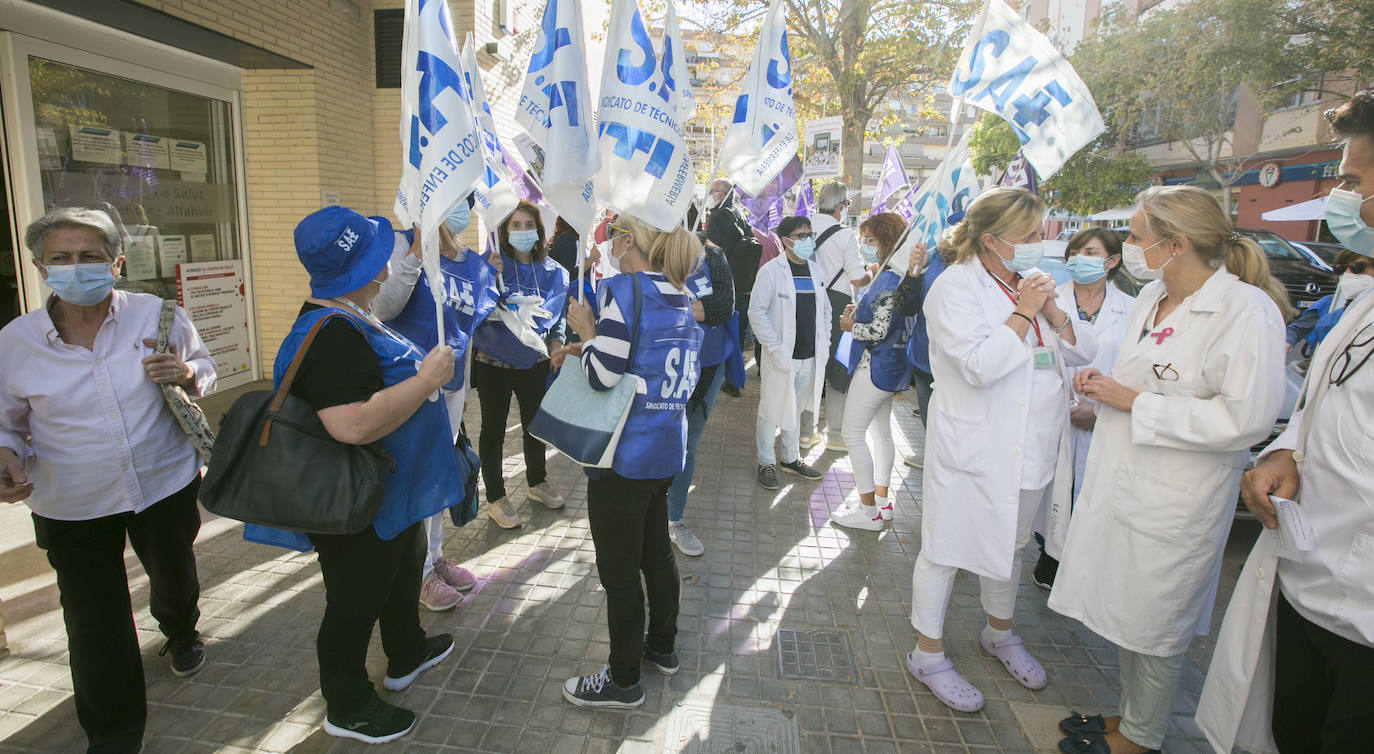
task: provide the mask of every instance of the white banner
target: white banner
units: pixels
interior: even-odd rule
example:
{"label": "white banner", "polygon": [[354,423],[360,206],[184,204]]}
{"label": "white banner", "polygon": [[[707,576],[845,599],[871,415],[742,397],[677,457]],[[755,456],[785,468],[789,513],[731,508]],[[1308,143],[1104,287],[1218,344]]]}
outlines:
{"label": "white banner", "polygon": [[680,28],[674,5],[670,0],[667,5],[662,57],[665,61],[666,78],[675,83],[674,89],[680,100],[678,108],[678,123],[685,123],[695,117],[697,106],[690,82],[690,73],[687,67]]}
{"label": "white banner", "polygon": [[843,127],[841,115],[808,120],[804,126],[804,178],[835,178],[842,176],[842,151]]}
{"label": "white banner", "polygon": [[1103,120],[1087,87],[1066,60],[1041,33],[1033,28],[1002,0],[987,1],[950,81],[949,89],[958,108],[960,101],[1000,115],[1010,124],[1022,145],[1022,151],[1042,180],[1050,178],[1073,154],[1105,131]]}
{"label": "white banner", "polygon": [[592,178],[600,168],[587,78],[586,45],[580,0],[547,0],[524,84],[516,119],[545,155],[540,184],[545,201],[582,235],[591,232],[594,222]]}
{"label": "white banner", "polygon": [[485,167],[473,190],[474,202],[473,208],[489,228],[494,228],[513,212],[519,202],[504,157],[504,148],[496,131],[494,119],[487,101],[476,56],[473,35],[469,32],[465,38],[460,60],[482,143],[482,155]]}
{"label": "white banner", "polygon": [[928,250],[933,251],[940,236],[948,226],[950,215],[964,212],[969,205],[982,191],[970,161],[968,149],[968,133],[946,157],[931,180],[912,190],[916,192],[908,198],[914,213],[906,239],[896,256],[906,261],[911,247],[917,243],[925,243]]}
{"label": "white banner", "polygon": [[753,195],[758,194],[797,153],[798,139],[792,90],[791,67],[786,35],[786,5],[780,0],[773,0],[760,30],[758,43],[736,102],[732,124],[724,135],[719,159],[721,171],[744,192]]}
{"label": "white banner", "polygon": [[[682,99],[676,90],[678,83],[672,77],[672,60],[666,55],[659,60],[636,0],[612,0],[598,112],[598,127],[601,171],[596,178],[596,197],[617,212],[626,212],[660,230],[668,231],[682,224],[692,198],[695,176],[681,126]],[[665,50],[681,49],[680,40],[665,39]]]}

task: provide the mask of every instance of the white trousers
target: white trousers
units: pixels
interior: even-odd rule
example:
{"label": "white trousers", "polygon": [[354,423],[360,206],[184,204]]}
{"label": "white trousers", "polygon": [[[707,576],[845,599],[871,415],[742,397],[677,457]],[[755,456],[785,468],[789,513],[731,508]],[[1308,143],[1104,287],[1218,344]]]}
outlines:
{"label": "white trousers", "polygon": [[[756,424],[756,444],[757,462],[758,466],[776,465],[779,457],[775,450],[775,438],[781,434],[781,448],[780,454],[782,463],[792,463],[798,461],[800,457],[799,445],[801,424],[797,429],[782,429],[759,414]],[[803,360],[791,359],[792,369],[791,376],[798,406],[810,404],[813,387],[813,380],[817,366],[817,359],[814,357]]]}
{"label": "white trousers", "polygon": [[1185,657],[1182,653],[1168,658],[1141,654],[1119,647],[1121,694],[1120,708],[1121,712],[1120,733],[1135,744],[1152,749],[1159,749],[1164,739],[1174,699],[1178,689]]}
{"label": "white trousers", "polygon": [[[922,550],[918,555],[913,573],[913,604],[911,616],[912,625],[921,635],[934,639],[941,639],[949,602],[958,568],[936,564],[926,559]],[[1030,542],[1035,515],[1047,488],[1035,490],[1021,490],[1020,495],[1011,574],[1006,581],[980,575],[981,606],[988,615],[1001,620],[1011,620],[1014,614],[1016,594],[1021,572],[1021,559],[1017,553]]]}
{"label": "white trousers", "polygon": [[874,492],[876,486],[888,487],[896,455],[891,429],[893,393],[881,389],[873,384],[869,365],[866,361],[852,376],[843,411],[843,438],[848,450],[856,491],[861,494]]}
{"label": "white trousers", "polygon": [[[422,522],[426,537],[427,551],[422,573],[422,581],[432,573],[435,563],[443,557],[442,548],[443,541],[444,521],[449,515],[446,509],[426,519]],[[456,443],[459,433],[465,404],[466,380],[464,388],[456,391],[441,390],[441,395],[444,401],[450,422],[452,435],[451,444]]]}

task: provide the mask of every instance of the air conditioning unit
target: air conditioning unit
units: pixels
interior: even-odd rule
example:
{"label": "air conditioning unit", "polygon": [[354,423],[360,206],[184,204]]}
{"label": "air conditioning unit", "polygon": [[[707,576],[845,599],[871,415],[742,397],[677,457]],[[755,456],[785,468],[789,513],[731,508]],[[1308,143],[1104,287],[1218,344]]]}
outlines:
{"label": "air conditioning unit", "polygon": [[495,0],[493,12],[495,24],[499,33],[509,35],[518,33],[516,26],[515,0]]}

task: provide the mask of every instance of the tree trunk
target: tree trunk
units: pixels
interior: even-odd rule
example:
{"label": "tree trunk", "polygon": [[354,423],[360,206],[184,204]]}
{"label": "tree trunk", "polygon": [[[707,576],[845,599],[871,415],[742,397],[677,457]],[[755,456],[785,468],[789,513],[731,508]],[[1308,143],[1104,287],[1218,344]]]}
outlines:
{"label": "tree trunk", "polygon": [[843,176],[841,180],[847,184],[851,190],[862,189],[863,179],[864,141],[866,121],[860,121],[846,114],[843,121],[843,145],[842,164]]}

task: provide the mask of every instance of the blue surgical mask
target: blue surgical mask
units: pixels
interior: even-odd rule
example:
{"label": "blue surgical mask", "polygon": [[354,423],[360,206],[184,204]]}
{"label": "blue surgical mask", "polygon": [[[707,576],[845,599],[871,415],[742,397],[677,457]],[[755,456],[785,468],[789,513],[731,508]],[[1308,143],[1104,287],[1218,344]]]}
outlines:
{"label": "blue surgical mask", "polygon": [[524,230],[520,231],[514,231],[509,233],[509,241],[511,246],[516,250],[522,253],[529,253],[534,247],[538,241],[538,232],[535,230]]}
{"label": "blue surgical mask", "polygon": [[798,258],[804,261],[809,260],[815,252],[815,243],[814,239],[803,239],[794,241],[791,251]]}
{"label": "blue surgical mask", "polygon": [[1006,243],[1013,246],[1014,253],[1012,259],[1002,259],[1004,266],[1010,271],[1019,273],[1037,266],[1042,260],[1044,256],[1044,249],[1043,242],[1037,242],[1026,244],[1011,244],[1002,239]]}
{"label": "blue surgical mask", "polygon": [[1065,265],[1073,281],[1082,284],[1090,284],[1103,278],[1106,274],[1103,258],[1083,255],[1070,256]]}
{"label": "blue surgical mask", "polygon": [[877,243],[860,244],[860,252],[864,262],[868,264],[876,263],[879,259],[879,251]]}
{"label": "blue surgical mask", "polygon": [[1374,251],[1374,231],[1361,218],[1361,208],[1363,203],[1374,197],[1366,198],[1355,192],[1339,189],[1332,189],[1328,197],[1325,207],[1325,220],[1333,235],[1347,248],[1358,253],[1366,254]]}
{"label": "blue surgical mask", "polygon": [[465,201],[461,201],[449,214],[444,221],[446,227],[455,235],[460,234],[465,230],[469,223],[470,219],[470,211]]}
{"label": "blue surgical mask", "polygon": [[84,264],[58,265],[46,266],[47,276],[45,283],[63,301],[76,306],[89,306],[99,303],[109,294],[115,283],[110,264],[101,263],[86,263]]}

